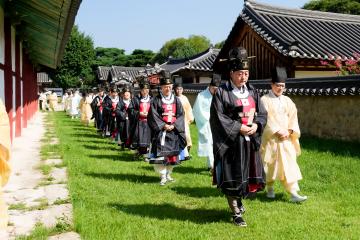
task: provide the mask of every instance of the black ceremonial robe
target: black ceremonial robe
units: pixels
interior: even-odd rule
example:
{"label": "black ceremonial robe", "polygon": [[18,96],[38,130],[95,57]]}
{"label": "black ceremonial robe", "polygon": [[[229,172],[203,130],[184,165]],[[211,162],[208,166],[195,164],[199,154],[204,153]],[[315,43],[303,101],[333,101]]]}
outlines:
{"label": "black ceremonial robe", "polygon": [[116,129],[116,116],[115,111],[116,109],[114,108],[112,99],[107,95],[104,99],[103,102],[103,129],[106,131],[107,128],[109,130],[112,135]]}
{"label": "black ceremonial robe", "polygon": [[[94,98],[91,104],[92,112],[93,110],[93,116],[95,119],[95,125],[98,130],[102,130],[103,123],[102,125],[103,117],[103,106],[102,102],[104,101],[105,95],[103,97],[97,96]],[[100,103],[100,106],[97,106],[98,103]]]}
{"label": "black ceremonial robe", "polygon": [[249,191],[249,184],[253,184],[259,186],[257,190],[261,190],[265,184],[265,176],[260,154],[259,150],[261,142],[261,135],[266,124],[267,118],[267,112],[261,103],[259,94],[252,85],[247,84],[249,95],[254,98],[256,109],[256,115],[253,122],[257,123],[258,127],[257,131],[254,135],[250,136],[250,141],[246,141],[245,137],[240,132],[241,125],[239,113],[243,110],[236,103],[238,99],[232,91],[233,89],[229,82],[219,87],[212,101],[210,112],[210,122],[213,139],[214,167],[215,168],[214,181],[224,194],[231,196],[240,197],[246,196]]}
{"label": "black ceremonial robe", "polygon": [[128,106],[126,106],[123,100],[124,99],[120,99],[116,107],[116,114],[117,126],[119,133],[121,141],[124,145],[126,147],[130,147],[131,141],[130,133],[131,129],[131,122],[133,122],[133,117],[131,113],[133,112],[133,103],[131,99],[130,102]]}
{"label": "black ceremonial robe", "polygon": [[[136,96],[133,100],[134,105],[133,112],[134,124],[131,126],[134,126],[130,129],[133,130],[131,134],[132,138],[132,146],[135,148],[146,148],[150,146],[151,136],[151,131],[147,121],[147,118],[144,118],[140,117],[140,106],[142,97],[140,96]],[[151,104],[151,98],[149,95],[149,101],[145,104]]]}
{"label": "black ceremonial robe", "polygon": [[153,98],[151,102],[151,106],[148,115],[148,123],[151,129],[152,133],[152,141],[151,154],[156,157],[164,157],[175,156],[179,155],[180,151],[185,148],[186,144],[185,129],[184,112],[180,100],[174,96],[174,102],[176,106],[176,121],[171,125],[174,125],[174,129],[172,131],[166,132],[165,139],[165,144],[161,146],[161,139],[163,135],[163,128],[166,124],[162,117],[164,112],[162,99],[160,94]]}

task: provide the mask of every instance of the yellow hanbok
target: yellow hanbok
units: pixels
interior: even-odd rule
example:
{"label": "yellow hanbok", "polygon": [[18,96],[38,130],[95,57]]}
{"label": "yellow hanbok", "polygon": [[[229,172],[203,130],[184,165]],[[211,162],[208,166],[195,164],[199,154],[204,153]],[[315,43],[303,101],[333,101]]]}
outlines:
{"label": "yellow hanbok", "polygon": [[181,102],[185,115],[184,120],[185,118],[185,132],[187,144],[187,146],[192,146],[192,143],[190,130],[189,126],[194,120],[194,118],[192,108],[190,103],[187,97],[183,95],[182,94],[179,98]]}
{"label": "yellow hanbok", "polygon": [[[301,152],[299,143],[300,131],[298,123],[297,112],[296,106],[290,98],[282,95],[279,97],[275,96],[272,91],[268,94],[263,96],[261,100],[268,113],[267,123],[262,136],[261,153],[265,171],[266,173],[266,182],[270,184],[274,182],[277,179],[281,181],[287,191],[298,191],[299,189],[297,181],[303,179],[297,162],[297,156],[299,156]],[[280,130],[292,130],[293,132],[287,140],[281,140],[274,134]]]}
{"label": "yellow hanbok", "polygon": [[91,105],[92,99],[89,95],[88,97],[84,98],[83,97],[80,101],[79,107],[81,114],[81,121],[86,124],[88,125],[92,116],[93,113],[92,112]]}

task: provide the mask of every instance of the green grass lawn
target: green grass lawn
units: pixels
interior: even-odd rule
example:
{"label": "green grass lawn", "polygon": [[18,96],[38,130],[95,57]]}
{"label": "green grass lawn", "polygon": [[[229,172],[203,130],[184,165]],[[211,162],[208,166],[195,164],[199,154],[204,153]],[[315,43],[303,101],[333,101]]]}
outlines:
{"label": "green grass lawn", "polygon": [[83,126],[79,120],[72,120],[63,113],[49,113],[48,118],[55,123],[55,129],[60,141],[60,152],[69,170],[69,187],[74,210],[74,229],[81,234],[82,239],[97,239],[101,240],[120,239],[288,239],[360,239],[360,192],[359,188],[360,156],[360,148],[359,144],[309,138],[303,138],[301,142],[303,148],[299,163],[304,179],[300,183],[301,193],[309,196],[309,200],[301,204],[289,203],[289,197],[280,186],[276,185],[276,199],[272,201],[266,199],[265,193],[259,193],[255,199],[248,199],[244,201],[247,211],[244,217],[248,224],[248,228],[240,228],[230,223],[230,213],[224,196],[211,185],[211,178],[206,170],[206,159],[196,157],[197,147],[197,132],[195,126],[191,126],[193,140],[192,159],[175,168],[173,176],[177,181],[163,186],[159,186],[159,178],[150,164],[132,159],[133,155],[130,151],[121,152],[117,145],[99,136],[94,128]]}

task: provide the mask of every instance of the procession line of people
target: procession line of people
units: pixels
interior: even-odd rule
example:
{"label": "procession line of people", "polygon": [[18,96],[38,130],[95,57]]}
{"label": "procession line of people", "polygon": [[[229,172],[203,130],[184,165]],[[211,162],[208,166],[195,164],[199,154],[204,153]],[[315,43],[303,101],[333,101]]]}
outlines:
{"label": "procession line of people", "polygon": [[272,73],[271,92],[261,97],[259,93],[249,81],[249,58],[245,49],[240,47],[231,50],[226,60],[230,79],[223,83],[220,75],[214,73],[208,87],[197,95],[193,111],[187,98],[182,94],[183,90],[181,83],[174,86],[169,72],[163,71],[159,74],[160,86],[158,94],[154,97],[150,96],[150,87],[146,78],[139,79],[140,93],[133,97],[131,87],[125,85],[120,92],[115,88],[110,89],[108,96],[101,88],[94,99],[84,94],[81,100],[76,92],[69,102],[67,108],[71,117],[76,117],[81,108],[81,120],[88,125],[90,116],[94,119],[95,126],[100,134],[105,137],[111,137],[122,148],[137,150],[135,158],[141,158],[153,165],[160,178],[160,185],[162,186],[174,180],[171,175],[175,166],[190,158],[189,152],[192,145],[189,125],[195,120],[199,135],[198,156],[207,157],[207,165],[212,175],[212,181],[224,194],[232,215],[233,223],[241,227],[247,226],[243,217],[245,210],[243,199],[267,188],[266,196],[271,199],[275,198],[274,181],[279,180],[291,197],[290,202],[304,202],[308,197],[299,195],[299,180],[303,179],[296,159],[301,153],[299,141],[300,131],[298,123],[296,106],[290,98],[283,95],[287,77],[285,67],[274,67]]}

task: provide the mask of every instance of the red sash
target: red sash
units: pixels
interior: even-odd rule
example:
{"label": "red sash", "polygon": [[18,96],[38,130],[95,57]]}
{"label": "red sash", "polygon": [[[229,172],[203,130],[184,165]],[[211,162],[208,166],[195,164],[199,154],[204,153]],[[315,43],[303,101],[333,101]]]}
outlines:
{"label": "red sash", "polygon": [[175,122],[176,120],[176,105],[174,101],[173,103],[167,104],[163,103],[162,106],[163,109],[162,118],[166,123],[171,124]]}
{"label": "red sash", "polygon": [[[145,112],[147,113],[149,111],[150,107],[150,102],[140,102],[139,111],[141,112]],[[142,121],[146,121],[147,119],[147,117],[145,116],[139,116],[139,120]]]}
{"label": "red sash", "polygon": [[237,106],[242,106],[243,111],[239,113],[239,115],[241,119],[241,123],[245,125],[248,125],[249,114],[252,110],[255,114],[256,109],[256,105],[254,100],[252,96],[249,95],[247,98],[236,99],[238,100],[236,102]]}
{"label": "red sash", "polygon": [[100,96],[99,98],[99,102],[100,104],[99,109],[101,113],[103,110],[103,105],[102,107],[103,100]]}

